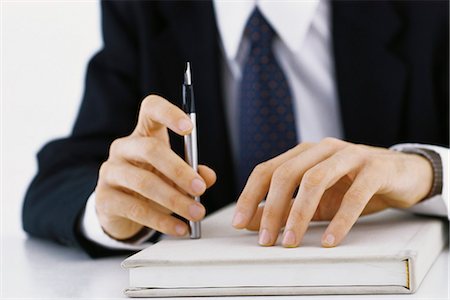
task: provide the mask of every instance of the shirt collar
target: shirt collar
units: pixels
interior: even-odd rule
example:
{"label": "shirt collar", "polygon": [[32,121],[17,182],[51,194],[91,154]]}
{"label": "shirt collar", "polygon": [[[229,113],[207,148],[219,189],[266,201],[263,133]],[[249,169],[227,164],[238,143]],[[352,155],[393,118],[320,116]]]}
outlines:
{"label": "shirt collar", "polygon": [[214,0],[214,7],[219,31],[226,55],[229,61],[236,59],[243,34],[247,21],[256,6],[260,9],[261,12],[277,33],[280,38],[292,52],[297,53],[301,50],[302,43],[311,23],[318,6],[320,0],[284,1],[262,0],[232,1],[222,0]]}

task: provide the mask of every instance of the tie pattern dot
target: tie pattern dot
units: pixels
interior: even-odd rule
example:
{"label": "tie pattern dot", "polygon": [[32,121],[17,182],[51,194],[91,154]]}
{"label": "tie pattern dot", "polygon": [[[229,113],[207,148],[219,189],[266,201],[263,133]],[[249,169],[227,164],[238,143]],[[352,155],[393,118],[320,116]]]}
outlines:
{"label": "tie pattern dot", "polygon": [[278,155],[295,146],[297,142],[295,121],[293,111],[291,93],[285,75],[276,60],[272,48],[272,43],[276,34],[259,10],[255,9],[248,21],[244,33],[250,42],[250,51],[243,68],[242,79],[239,91],[239,164],[238,175],[240,188],[242,188],[251,172],[256,165]]}

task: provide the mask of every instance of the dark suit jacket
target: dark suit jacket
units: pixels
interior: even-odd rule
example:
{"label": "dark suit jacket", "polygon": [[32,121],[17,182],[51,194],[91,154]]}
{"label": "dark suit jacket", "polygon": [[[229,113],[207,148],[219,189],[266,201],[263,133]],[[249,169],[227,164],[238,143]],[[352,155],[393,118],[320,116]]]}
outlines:
{"label": "dark suit jacket", "polygon": [[[134,1],[120,2],[102,2],[103,49],[93,57],[88,66],[85,92],[79,114],[70,137],[50,142],[38,154],[39,170],[28,190],[23,209],[23,227],[29,234],[53,240],[66,245],[80,246],[93,257],[118,253],[89,243],[78,231],[78,222],[88,197],[95,189],[99,167],[107,158],[109,146],[114,139],[130,134],[136,123],[140,102],[148,94],[157,93],[180,106],[183,70],[185,61],[193,62],[199,129],[199,161],[216,169],[219,181],[203,197],[207,210],[211,212],[235,200],[238,192],[234,186],[232,160],[223,102],[220,39],[211,2]],[[448,2],[422,2],[350,1],[331,3],[333,49],[338,93],[341,109],[345,139],[352,142],[386,146],[402,142],[413,142],[449,145]],[[181,138],[171,136],[174,150],[181,154]]]}

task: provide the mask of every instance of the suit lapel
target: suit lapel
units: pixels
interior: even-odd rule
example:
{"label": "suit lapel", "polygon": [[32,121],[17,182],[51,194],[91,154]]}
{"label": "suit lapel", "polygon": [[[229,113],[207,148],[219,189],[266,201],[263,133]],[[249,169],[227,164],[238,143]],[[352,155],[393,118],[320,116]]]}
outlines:
{"label": "suit lapel", "polygon": [[401,133],[402,105],[405,91],[406,71],[403,63],[396,54],[398,43],[401,39],[401,23],[391,4],[379,1],[373,2],[359,1],[333,1],[332,6],[332,29],[338,94],[340,101],[345,138],[354,142],[388,146],[397,142]]}

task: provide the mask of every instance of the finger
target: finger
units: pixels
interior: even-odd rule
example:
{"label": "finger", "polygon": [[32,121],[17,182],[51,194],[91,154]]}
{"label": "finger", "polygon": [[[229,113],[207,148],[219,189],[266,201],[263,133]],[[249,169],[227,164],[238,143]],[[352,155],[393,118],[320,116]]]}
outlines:
{"label": "finger", "polygon": [[[262,217],[264,209],[264,206],[259,206],[252,219],[249,223],[246,228],[248,230],[255,231],[259,231]],[[292,206],[293,202],[292,200],[289,205],[289,209],[286,210],[284,214],[281,223],[283,227],[285,224],[289,215],[290,207]]]}
{"label": "finger", "polygon": [[149,95],[142,101],[139,114],[138,123],[135,129],[134,133],[143,136],[148,136],[152,134],[152,132],[167,128],[168,128],[180,135],[186,135],[193,129],[193,125],[187,114],[178,107],[171,103],[167,100],[157,95]]}
{"label": "finger", "polygon": [[350,172],[360,168],[364,161],[366,153],[361,151],[357,146],[351,145],[341,150],[313,167],[304,173],[300,184],[300,188],[286,224],[285,231],[283,238],[283,245],[286,247],[296,247],[301,241],[306,230],[316,211],[320,201],[325,191],[343,177]]}
{"label": "finger", "polygon": [[303,151],[294,158],[282,164],[273,174],[268,195],[266,201],[261,223],[259,244],[264,245],[271,245],[275,244],[282,224],[283,216],[285,215],[289,205],[292,200],[294,191],[299,184],[306,170],[325,159],[346,145],[346,143],[335,139],[328,139],[320,143]]}
{"label": "finger", "polygon": [[261,218],[259,238],[259,244],[267,246],[275,244],[284,218],[289,210],[289,204],[292,200],[294,192],[300,180],[300,170],[292,167],[292,162],[295,158],[288,161],[281,165],[274,173],[272,177],[268,194],[266,200]]}
{"label": "finger", "polygon": [[361,214],[369,201],[377,191],[379,187],[379,185],[376,179],[377,174],[374,174],[366,169],[363,170],[356,177],[353,183],[345,194],[340,207],[336,214],[330,223],[322,237],[322,245],[325,247],[333,247],[341,243]]}
{"label": "finger", "polygon": [[350,176],[344,176],[333,186],[325,191],[311,221],[330,221],[334,216],[339,208],[343,197],[346,192],[353,182],[354,181],[348,177]]}
{"label": "finger", "polygon": [[134,197],[124,192],[116,192],[110,194],[107,200],[109,213],[128,219],[145,226],[163,233],[176,236],[183,236],[187,234],[188,228],[184,222],[170,215],[162,213],[158,210],[153,209],[148,201],[138,197]]}
{"label": "finger", "polygon": [[[336,214],[342,202],[343,197],[350,187],[353,182],[348,176],[344,176],[332,187],[326,190],[324,193],[316,211],[311,221],[331,221]],[[381,195],[375,195],[367,204],[364,209],[361,215],[366,215],[381,211],[389,207],[389,206]]]}
{"label": "finger", "polygon": [[101,169],[109,185],[129,190],[137,193],[148,199],[150,199],[174,212],[179,215],[191,221],[199,221],[205,216],[205,208],[199,203],[195,201],[190,197],[183,194],[174,187],[156,175],[152,173],[129,164],[104,164]]}
{"label": "finger", "polygon": [[313,145],[309,143],[303,143],[276,157],[260,164],[253,170],[242,192],[237,201],[232,224],[235,228],[240,229],[245,228],[253,217],[259,204],[267,194],[270,185],[270,181],[273,173],[276,168],[286,161],[294,157],[306,149]]}
{"label": "finger", "polygon": [[185,191],[193,196],[198,196],[204,193],[206,186],[205,182],[199,174],[172,150],[156,138],[150,137],[134,137],[115,140],[111,146],[111,156],[120,157],[127,161],[134,162],[143,162],[151,165]]}
{"label": "finger", "polygon": [[215,171],[210,168],[207,166],[203,165],[199,165],[198,167],[198,171],[199,175],[203,178],[206,184],[206,188],[208,188],[212,186],[216,181],[217,177]]}
{"label": "finger", "polygon": [[259,206],[256,211],[251,220],[246,227],[247,230],[254,231],[259,231],[261,219],[264,208],[263,206]]}

